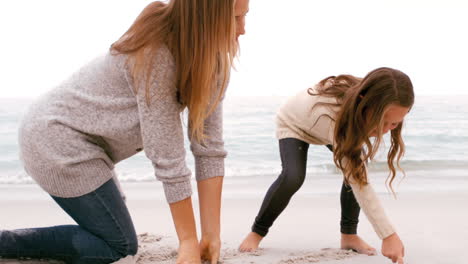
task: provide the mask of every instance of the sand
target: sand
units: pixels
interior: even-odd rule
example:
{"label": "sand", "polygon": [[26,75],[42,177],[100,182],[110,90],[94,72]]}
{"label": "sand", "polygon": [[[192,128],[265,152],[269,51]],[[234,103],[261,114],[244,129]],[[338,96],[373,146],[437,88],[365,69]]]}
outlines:
{"label": "sand", "polygon": [[[269,182],[255,188],[243,195],[238,193],[240,183],[232,184],[228,180],[225,185],[224,192],[222,218],[222,238],[223,242],[220,263],[233,264],[273,263],[278,264],[324,263],[329,264],[361,264],[392,263],[378,252],[376,256],[361,255],[350,251],[339,249],[339,193],[315,194],[300,190],[261,244],[261,249],[252,253],[239,253],[237,247],[249,230]],[[468,264],[468,251],[466,247],[468,240],[468,196],[467,188],[452,190],[407,192],[399,193],[397,200],[386,194],[381,194],[380,198],[405,245],[406,251],[405,263],[418,264]],[[174,263],[177,253],[177,241],[169,209],[163,197],[159,182],[125,183],[122,186],[127,195],[128,205],[139,236],[140,246],[137,258],[138,264],[157,263]],[[32,185],[0,185],[0,228],[9,229],[74,223],[46,194],[44,194],[37,186]],[[360,219],[359,234],[369,243],[380,251],[380,242],[363,213]],[[196,196],[194,194],[194,207],[198,212]],[[44,262],[30,261],[21,263],[35,264]],[[244,182],[245,186],[251,186],[249,182]]]}
{"label": "sand", "polygon": [[[254,252],[248,253],[240,253],[237,249],[229,248],[224,248],[221,253],[220,263],[268,263],[289,264],[312,263],[316,263],[333,260],[341,260],[357,256],[358,254],[349,250],[326,248],[320,250],[300,251],[285,251],[270,249],[260,249]],[[144,264],[149,263],[174,263],[177,256],[177,251],[175,246],[167,246],[163,237],[146,233],[139,234],[139,251],[136,258],[138,263]]]}

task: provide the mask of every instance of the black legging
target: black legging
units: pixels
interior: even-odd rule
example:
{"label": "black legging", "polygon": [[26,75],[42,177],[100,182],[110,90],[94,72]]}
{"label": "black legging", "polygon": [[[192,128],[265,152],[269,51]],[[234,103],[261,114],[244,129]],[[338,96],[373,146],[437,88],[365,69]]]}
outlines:
{"label": "black legging", "polygon": [[[252,227],[252,231],[262,236],[266,236],[270,227],[277,218],[286,207],[294,194],[302,185],[304,181],[306,173],[307,155],[309,144],[300,140],[292,138],[279,139],[280,154],[282,163],[282,172],[269,189],[265,197],[259,212]],[[360,210],[359,206],[350,187],[343,182],[340,199],[341,205],[341,219],[340,223],[341,229],[341,233],[346,234],[356,234]],[[332,152],[332,145],[327,146]]]}

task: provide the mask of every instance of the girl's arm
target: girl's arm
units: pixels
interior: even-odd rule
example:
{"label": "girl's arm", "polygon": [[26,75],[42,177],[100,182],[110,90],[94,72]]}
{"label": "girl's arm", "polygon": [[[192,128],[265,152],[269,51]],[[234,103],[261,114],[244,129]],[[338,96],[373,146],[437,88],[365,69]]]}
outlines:
{"label": "girl's arm", "polygon": [[404,250],[403,244],[385,213],[375,192],[370,184],[364,186],[360,186],[354,183],[350,183],[357,201],[369,220],[377,234],[382,240],[382,248],[381,250],[383,255],[391,259],[394,263],[403,264]]}
{"label": "girl's arm", "polygon": [[353,191],[355,197],[357,201],[375,230],[375,231],[381,240],[395,233],[395,229],[389,220],[383,208],[377,195],[372,187],[370,183],[365,186],[360,186],[357,184],[350,181],[350,185]]}

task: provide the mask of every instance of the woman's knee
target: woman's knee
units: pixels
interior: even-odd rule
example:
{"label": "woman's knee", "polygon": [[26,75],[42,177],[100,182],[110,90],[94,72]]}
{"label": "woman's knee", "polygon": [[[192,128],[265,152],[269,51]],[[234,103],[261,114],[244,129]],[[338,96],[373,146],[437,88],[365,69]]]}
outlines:
{"label": "woman's knee", "polygon": [[136,234],[134,240],[133,239],[129,245],[128,255],[132,255],[133,256],[137,254],[138,248],[138,240],[136,236]]}
{"label": "woman's knee", "polygon": [[128,256],[133,256],[137,254],[138,248],[138,241],[137,237],[135,233],[128,233],[122,238],[117,241],[112,241],[114,242],[107,241],[107,242],[112,248],[114,250],[119,254],[122,258]]}
{"label": "woman's knee", "polygon": [[127,241],[127,245],[126,250],[123,255],[125,256],[129,256],[129,255],[133,256],[137,254],[138,248],[138,241],[137,236],[134,232],[133,234],[128,236]]}

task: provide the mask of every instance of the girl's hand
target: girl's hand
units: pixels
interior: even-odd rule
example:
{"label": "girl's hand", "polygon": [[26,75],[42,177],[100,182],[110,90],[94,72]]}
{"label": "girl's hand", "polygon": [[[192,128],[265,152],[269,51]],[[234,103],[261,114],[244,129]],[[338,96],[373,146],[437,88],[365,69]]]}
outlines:
{"label": "girl's hand", "polygon": [[203,236],[202,234],[202,239],[201,239],[199,247],[200,247],[200,253],[202,260],[206,260],[210,261],[210,264],[217,264],[220,256],[221,241],[219,237],[220,236],[211,236],[213,237],[207,236]]}
{"label": "girl's hand", "polygon": [[184,241],[180,241],[180,242],[176,264],[201,264],[201,260],[199,250],[198,241],[196,240],[182,240]]}
{"label": "girl's hand", "polygon": [[382,244],[382,254],[386,257],[392,260],[393,263],[404,264],[403,260],[404,254],[404,247],[402,242],[399,237],[396,233],[393,234],[383,239]]}

